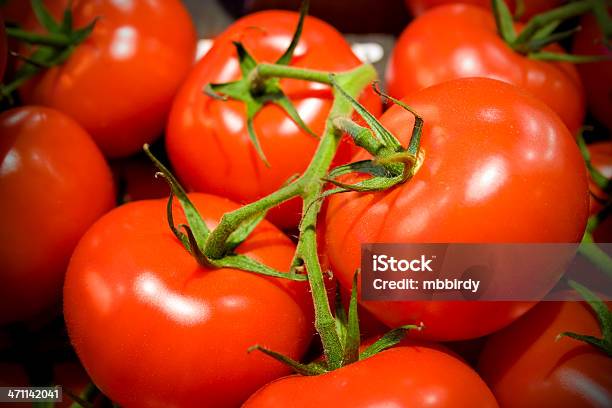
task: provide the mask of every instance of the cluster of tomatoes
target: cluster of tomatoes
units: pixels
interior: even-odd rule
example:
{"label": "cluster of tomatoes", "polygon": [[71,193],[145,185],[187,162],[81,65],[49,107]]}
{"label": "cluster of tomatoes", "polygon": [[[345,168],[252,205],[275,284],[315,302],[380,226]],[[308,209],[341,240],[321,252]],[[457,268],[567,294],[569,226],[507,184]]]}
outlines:
{"label": "cluster of tomatoes", "polygon": [[[612,358],[598,347],[558,334],[572,332],[607,339],[610,332],[586,302],[495,302],[359,301],[363,349],[392,328],[421,323],[424,328],[388,350],[316,376],[291,375],[290,367],[250,348],[258,345],[300,362],[321,360],[309,282],[267,277],[233,268],[204,267],[188,252],[169,226],[188,223],[178,204],[168,208],[168,190],[140,151],[147,142],[179,179],[209,229],[214,229],[226,213],[271,194],[306,171],[318,147],[337,94],[329,85],[286,77],[278,82],[303,124],[270,98],[249,123],[244,102],[204,92],[208,84],[235,81],[244,74],[235,43],[239,41],[257,62],[275,63],[291,43],[300,16],[295,12],[270,10],[244,16],[218,35],[208,53],[194,64],[197,38],[191,17],[180,0],[8,0],[0,8],[5,24],[0,40],[3,109],[0,123],[0,386],[61,384],[84,406],[167,407],[370,407],[374,406],[421,407],[612,407]],[[590,215],[600,224],[592,233],[597,242],[610,240],[610,180],[612,176],[612,52],[600,20],[588,10],[573,16],[583,29],[535,50],[509,46],[490,1],[406,0],[414,18],[398,38],[383,79],[389,94],[407,103],[424,121],[418,168],[407,182],[383,191],[338,193],[325,200],[316,231],[322,268],[330,270],[343,295],[350,293],[362,243],[579,243],[583,238]],[[236,250],[276,270],[289,271],[296,248],[294,236],[302,213],[300,198],[294,198],[272,209]],[[289,66],[340,74],[362,65],[342,35],[325,21],[308,16]],[[368,85],[358,101],[406,147],[412,136],[416,116],[398,105],[385,110],[380,97]],[[512,29],[520,34],[536,14],[571,5],[560,0],[506,1],[516,20]],[[372,159],[346,135],[341,138],[332,166]],[[587,164],[577,141],[584,125],[595,125],[597,142],[587,145]],[[569,55],[590,56],[591,62],[573,64]],[[344,183],[363,180],[361,174],[345,176]],[[62,314],[58,330],[48,328]]]}

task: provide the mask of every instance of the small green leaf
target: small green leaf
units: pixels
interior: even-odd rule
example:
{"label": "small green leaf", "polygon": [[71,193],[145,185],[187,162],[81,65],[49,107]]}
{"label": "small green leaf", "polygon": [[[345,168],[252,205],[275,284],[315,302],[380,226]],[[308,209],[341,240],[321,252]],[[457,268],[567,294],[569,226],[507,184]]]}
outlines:
{"label": "small green leaf", "polygon": [[520,20],[524,14],[525,12],[525,0],[515,0],[515,8],[514,17],[513,15],[514,20]]}
{"label": "small green leaf", "polygon": [[343,365],[349,364],[358,361],[359,357],[360,335],[358,312],[357,291],[358,271],[356,271],[353,278],[348,316],[347,333],[343,363]]}
{"label": "small green leaf", "polygon": [[609,61],[611,57],[599,55],[578,55],[544,51],[537,51],[539,52],[529,53],[528,56],[533,59],[546,61],[565,62],[576,64],[596,62],[605,61]]}
{"label": "small green leaf", "polygon": [[86,26],[73,32],[71,36],[74,46],[80,44],[84,41],[90,36],[94,29],[98,21],[97,17]]}
{"label": "small green leaf", "polygon": [[333,86],[343,97],[349,101],[355,110],[364,120],[381,142],[388,148],[395,151],[400,151],[402,147],[398,140],[361,104],[347,93],[338,83],[332,74],[331,81]]}
{"label": "small green leaf", "polygon": [[543,27],[536,31],[532,38],[533,39],[541,39],[549,37],[558,27],[561,23],[563,21],[559,20],[555,20],[557,21],[553,21],[548,24],[544,25]]}
{"label": "small green leaf", "polygon": [[395,176],[398,174],[392,174],[389,168],[378,164],[372,160],[364,160],[361,161],[350,163],[336,167],[329,172],[327,178],[330,179],[334,179],[343,175],[353,173],[362,173],[380,177],[386,177],[386,178]]}
{"label": "small green leaf", "polygon": [[261,109],[261,105],[254,103],[246,102],[247,108],[247,119],[246,117],[247,125],[247,130],[251,141],[257,153],[266,166],[271,167],[263,151],[254,127],[254,118],[257,112]]}
{"label": "small green leaf", "polygon": [[283,54],[276,62],[276,64],[284,65],[288,65],[291,61],[293,56],[294,51],[298,44],[302,33],[304,23],[309,7],[309,0],[303,0],[301,4],[299,18],[298,23],[290,44],[286,51]]}
{"label": "small green leaf", "polygon": [[60,28],[59,29],[60,32],[67,35],[70,34],[73,28],[73,15],[70,3],[65,9],[64,12]]}
{"label": "small green leaf", "polygon": [[413,115],[415,119],[415,122],[412,131],[411,137],[408,148],[406,149],[408,153],[415,157],[418,153],[422,134],[422,130],[424,125],[424,121],[422,117],[411,107],[405,103],[389,95],[382,92],[378,87],[376,81],[372,85],[374,91],[380,96],[389,100],[393,103],[399,106]]}
{"label": "small green leaf", "polygon": [[339,283],[336,283],[335,306],[335,319],[336,331],[342,345],[346,344],[348,322],[348,318],[342,301],[341,292],[341,287]]}
{"label": "small green leaf", "polygon": [[514,22],[513,17],[507,5],[504,0],[492,0],[492,6],[499,35],[503,38],[505,42],[509,44],[513,44],[516,39],[516,32],[514,28]]}
{"label": "small green leaf", "polygon": [[208,260],[208,263],[213,266],[219,268],[233,268],[255,273],[266,276],[297,281],[306,281],[308,276],[299,274],[285,273],[277,270],[259,262],[247,256],[238,254],[229,254],[222,258],[213,260]]}
{"label": "small green leaf", "polygon": [[557,338],[564,337],[569,337],[586,343],[592,345],[608,355],[612,358],[612,312],[608,309],[607,305],[586,287],[574,281],[569,281],[569,285],[581,295],[585,299],[596,314],[603,337],[599,338],[592,336],[579,334],[571,332],[566,332],[559,334]]}
{"label": "small green leaf", "polygon": [[60,27],[54,18],[49,12],[45,5],[43,0],[31,0],[31,7],[38,21],[48,32],[53,33],[60,33]]}
{"label": "small green leaf", "polygon": [[174,195],[178,199],[190,227],[193,231],[199,249],[204,248],[204,243],[210,232],[204,221],[195,207],[188,197],[186,192],[174,176],[150,151],[147,144],[143,148],[145,152],[155,165],[168,183]]}
{"label": "small green leaf", "polygon": [[422,330],[424,326],[422,324],[418,325],[405,325],[387,332],[384,336],[368,347],[359,355],[359,360],[363,360],[373,356],[380,352],[399,344],[410,330]]}
{"label": "small green leaf", "polygon": [[598,169],[594,167],[591,161],[591,157],[586,143],[583,136],[583,130],[581,130],[577,136],[577,140],[578,146],[583,157],[591,177],[597,186],[604,191],[609,192],[607,191],[612,190],[612,182],[601,173]]}
{"label": "small green leaf", "polygon": [[352,191],[359,192],[373,192],[385,190],[403,182],[405,178],[402,176],[389,177],[373,177],[363,181],[353,184],[347,184],[331,179],[325,179],[325,181],[329,182],[339,187],[338,189],[328,190],[324,192],[323,197],[327,197],[334,194]]}
{"label": "small green leaf", "polygon": [[295,372],[302,375],[307,376],[319,375],[325,373],[326,371],[320,363],[308,364],[308,365],[300,363],[294,360],[289,357],[282,354],[265,348],[258,345],[256,345],[249,348],[249,352],[255,351],[259,351],[267,355],[291,368]]}
{"label": "small green leaf", "polygon": [[553,33],[546,37],[537,38],[533,38],[525,44],[516,48],[522,51],[528,53],[538,52],[545,47],[551,44],[553,44],[571,37],[578,31],[580,30],[580,27],[576,27],[569,30]]}
{"label": "small green leaf", "polygon": [[271,102],[275,104],[285,111],[290,118],[303,130],[313,137],[318,138],[318,135],[313,132],[306,124],[302,119],[299,114],[297,110],[293,104],[279,88],[279,93],[273,96],[274,97],[269,96]]}
{"label": "small green leaf", "polygon": [[251,72],[257,65],[257,63],[253,57],[247,51],[242,43],[234,41],[233,43],[236,49],[238,57],[239,63],[243,78],[247,78]]}
{"label": "small green leaf", "polygon": [[[173,200],[174,194],[172,189],[171,189],[166,208],[167,216],[167,222],[170,228],[173,233],[181,242],[185,248],[189,251],[191,251],[190,245],[188,237],[177,228],[174,222],[173,211]],[[162,173],[158,173],[161,177],[165,177]]]}

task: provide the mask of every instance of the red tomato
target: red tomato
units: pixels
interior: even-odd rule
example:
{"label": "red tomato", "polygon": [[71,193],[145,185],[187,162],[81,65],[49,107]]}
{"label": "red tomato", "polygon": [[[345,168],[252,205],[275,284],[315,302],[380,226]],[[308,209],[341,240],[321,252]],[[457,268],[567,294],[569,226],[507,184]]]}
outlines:
{"label": "red tomato", "polygon": [[122,203],[139,200],[163,198],[169,196],[169,189],[167,184],[162,179],[154,177],[157,171],[151,160],[143,155],[121,159],[111,162],[111,167],[113,171],[120,195],[119,199]]}
{"label": "red tomato", "polygon": [[22,25],[27,18],[27,15],[31,12],[30,1],[20,0],[8,0],[3,2],[0,6],[0,11],[5,21]]}
{"label": "red tomato", "polygon": [[114,206],[115,199],[111,173],[102,155],[89,136],[77,123],[60,112],[47,108],[29,106],[10,110],[0,114],[0,196],[4,198],[0,202],[0,273],[2,283],[0,287],[0,324],[28,318],[59,302],[62,283],[70,255],[81,236],[94,221]]}
{"label": "red tomato", "polygon": [[[91,135],[106,155],[114,157],[125,156],[140,150],[145,142],[150,142],[161,135],[174,95],[193,63],[196,42],[195,31],[189,15],[180,0],[149,1],[73,0],[74,27],[83,27],[99,16],[94,31],[86,41],[78,47],[64,64],[46,71],[21,89],[21,95],[27,103],[49,106],[65,112],[77,120]],[[63,8],[68,3],[64,0],[55,0],[48,2],[56,15],[60,16]]]}
{"label": "red tomato", "polygon": [[[599,142],[587,145],[591,156],[591,162],[596,169],[604,176],[609,179],[612,179],[612,141],[607,141],[603,142]],[[591,214],[595,214],[603,209],[603,203],[610,199],[609,195],[602,191],[589,177],[589,186],[591,193]],[[596,242],[612,242],[612,217],[608,216],[600,224],[592,234]]]}
{"label": "red tomato", "polygon": [[332,372],[317,376],[291,376],[272,382],[258,391],[244,404],[243,408],[291,407],[300,408],[312,407],[361,408],[378,406],[409,407],[498,407],[495,398],[479,376],[468,366],[455,357],[436,349],[424,346],[392,348],[368,359],[363,360]]}
{"label": "red tomato", "polygon": [[[430,8],[445,4],[456,3],[460,3],[471,4],[491,9],[491,0],[463,0],[459,1],[455,0],[405,0],[408,9],[416,16],[420,15]],[[523,0],[524,2],[525,9],[520,19],[524,22],[536,14],[544,12],[563,4],[563,0]],[[506,2],[512,12],[514,13],[516,5],[516,0],[507,0]]]}
{"label": "red tomato", "polygon": [[[225,196],[241,203],[251,202],[276,190],[292,177],[303,172],[309,163],[318,145],[318,139],[302,130],[278,106],[270,105],[263,108],[255,118],[254,125],[264,153],[270,164],[270,168],[259,158],[247,133],[244,104],[237,101],[217,101],[203,94],[202,89],[208,83],[233,81],[241,77],[233,41],[241,41],[256,60],[262,62],[274,62],[281,56],[289,44],[298,21],[298,13],[279,11],[265,11],[241,18],[216,39],[213,47],[197,65],[182,87],[173,105],[167,131],[167,147],[170,159],[180,179],[191,189]],[[292,66],[331,71],[342,71],[358,67],[360,63],[348,44],[335,29],[322,21],[312,17],[307,17],[300,42],[294,55]],[[322,133],[332,102],[332,94],[328,86],[297,80],[282,80],[282,89],[292,101],[306,124],[318,135]],[[270,211],[270,219],[283,228],[297,226],[302,205],[298,199]],[[361,101],[375,114],[380,114],[380,99],[368,88]],[[346,161],[352,152],[347,142],[336,159]]]}
{"label": "red tomato", "polygon": [[493,335],[488,341],[480,359],[479,370],[491,387],[501,406],[508,407],[604,407],[612,405],[612,360],[602,352],[587,344],[568,338],[555,339],[558,334],[567,331],[596,336],[602,336],[598,324],[588,305],[580,302],[542,302],[516,322],[502,331]]}
{"label": "red tomato", "polygon": [[594,55],[607,56],[608,60],[599,62],[580,64],[578,66],[578,70],[586,91],[586,96],[590,111],[595,117],[609,129],[612,130],[612,60],[612,50],[608,49],[603,40],[603,35],[593,15],[585,15],[582,19],[580,25],[582,29],[574,35],[573,53],[580,55]]}
{"label": "red tomato", "polygon": [[[405,99],[425,120],[421,148],[424,155],[423,164],[411,180],[391,190],[375,193],[346,193],[330,197],[324,222],[326,249],[333,272],[344,287],[350,287],[352,276],[360,264],[360,244],[365,243],[461,243],[580,242],[588,215],[588,190],[584,163],[574,140],[558,117],[544,104],[515,87],[502,82],[483,78],[471,78],[451,81],[422,90]],[[377,302],[362,302],[377,318],[391,327],[421,322],[425,323],[424,337],[440,340],[457,340],[479,337],[504,327],[527,310],[531,304],[514,302]],[[388,110],[381,118],[382,122],[406,147],[414,121],[411,114],[396,106]],[[353,161],[368,159],[368,153],[359,153]]]}
{"label": "red tomato", "polygon": [[[285,366],[259,353],[247,353],[249,347],[259,344],[299,360],[312,338],[312,306],[307,283],[263,277],[234,269],[209,269],[201,267],[172,234],[166,222],[166,199],[133,202],[117,208],[98,221],[81,240],[70,263],[64,290],[64,309],[69,335],[82,363],[97,386],[114,401],[128,407],[156,407],[165,406],[200,407],[204,404],[216,407],[236,407],[262,385],[289,372]],[[288,270],[295,248],[289,239],[265,220],[239,248],[239,252],[249,255],[279,270]],[[213,228],[224,213],[238,207],[227,199],[194,193],[191,198],[209,226]],[[177,209],[177,223],[185,222]]]}
{"label": "red tomato", "polygon": [[[387,71],[387,83],[390,94],[400,98],[418,90],[451,79],[466,77],[486,77],[500,80],[522,87],[547,104],[559,115],[574,135],[582,124],[585,112],[584,94],[581,82],[575,67],[567,63],[555,63],[531,59],[512,50],[498,35],[493,15],[480,7],[455,4],[439,7],[428,12],[413,21],[401,35],[393,51]],[[552,46],[552,51],[563,52],[558,46]]]}

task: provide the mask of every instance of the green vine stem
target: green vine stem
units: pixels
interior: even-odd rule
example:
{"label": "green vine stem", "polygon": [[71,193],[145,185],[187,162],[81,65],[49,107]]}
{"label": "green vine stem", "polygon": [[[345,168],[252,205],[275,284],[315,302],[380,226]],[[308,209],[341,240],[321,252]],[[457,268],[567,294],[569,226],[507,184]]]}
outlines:
{"label": "green vine stem", "polygon": [[[300,235],[293,264],[294,269],[305,266],[315,307],[315,327],[320,334],[329,369],[341,367],[343,358],[343,348],[339,337],[335,329],[335,321],[328,302],[324,279],[317,252],[316,223],[321,204],[320,198],[325,184],[324,180],[337,150],[343,132],[335,126],[332,118],[343,117],[350,117],[353,111],[353,106],[345,97],[339,97],[334,89],[334,101],[328,117],[325,129],[313,158],[306,171],[298,179],[261,199],[224,215],[217,227],[210,233],[203,248],[203,254],[212,259],[220,259],[227,253],[227,240],[234,231],[250,219],[292,198],[299,196],[303,199],[303,217],[299,227]],[[261,78],[290,78],[332,84],[332,73],[298,68],[277,64],[260,64],[252,71],[250,81],[257,81]],[[334,75],[335,80],[347,94],[356,99],[367,86],[376,79],[376,72],[372,65],[366,64],[349,71]]]}

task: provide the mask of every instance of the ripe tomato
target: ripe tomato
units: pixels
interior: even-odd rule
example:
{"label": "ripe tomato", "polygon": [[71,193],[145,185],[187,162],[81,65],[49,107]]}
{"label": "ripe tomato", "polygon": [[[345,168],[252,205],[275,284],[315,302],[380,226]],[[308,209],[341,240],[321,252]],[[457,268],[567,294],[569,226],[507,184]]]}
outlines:
{"label": "ripe tomato", "polygon": [[[450,81],[422,90],[404,100],[425,118],[421,147],[424,156],[423,164],[411,180],[391,190],[374,193],[345,193],[330,197],[324,221],[326,251],[334,274],[345,288],[350,287],[352,276],[360,264],[360,244],[365,243],[430,243],[461,242],[465,243],[580,242],[588,215],[588,190],[584,163],[574,140],[558,117],[544,104],[515,87],[502,82],[483,78],[469,78]],[[504,302],[365,302],[361,303],[389,327],[424,322],[423,337],[440,340],[457,340],[479,337],[499,329],[517,318],[530,307],[530,303]],[[414,121],[411,114],[397,106],[387,110],[380,121],[406,146]],[[367,152],[354,156],[354,161],[368,159]]]}
{"label": "ripe tomato", "polygon": [[297,408],[306,407],[320,407],[355,408],[380,406],[423,407],[494,407],[498,406],[491,392],[479,376],[468,366],[457,358],[436,349],[425,346],[396,347],[382,352],[375,356],[319,376],[291,376],[272,382],[255,393],[242,407],[251,408],[284,406]]}
{"label": "ripe tomato", "polygon": [[[234,269],[209,269],[201,267],[169,230],[166,219],[166,199],[131,202],[119,207],[102,218],[87,233],[78,245],[70,264],[64,289],[64,309],[69,335],[80,359],[92,379],[105,394],[123,406],[138,407],[178,406],[183,407],[199,407],[203,404],[216,407],[237,407],[262,385],[289,372],[285,366],[259,353],[247,353],[248,348],[257,344],[279,351],[296,359],[301,358],[312,338],[312,309],[307,283],[263,277]],[[290,240],[265,220],[237,250],[280,270],[288,270],[295,249]],[[238,207],[227,199],[195,193],[191,198],[209,227],[213,228],[223,214]],[[184,221],[177,208],[177,225]]]}
{"label": "ripe tomato", "polygon": [[612,130],[612,60],[612,50],[608,49],[605,44],[603,39],[603,35],[593,15],[588,14],[583,17],[580,24],[581,28],[574,37],[573,49],[573,53],[580,55],[596,55],[607,56],[608,60],[599,62],[580,64],[578,66],[578,70],[586,91],[587,100],[590,111],[595,117],[609,129]]}
{"label": "ripe tomato", "polygon": [[[251,202],[276,190],[291,178],[305,170],[318,144],[318,139],[299,128],[284,111],[274,105],[265,106],[255,118],[254,125],[264,153],[270,164],[270,168],[259,158],[247,133],[244,104],[236,101],[217,101],[203,94],[202,89],[208,83],[233,81],[241,77],[233,41],[241,41],[256,60],[262,62],[275,62],[289,45],[298,20],[298,13],[282,11],[265,11],[241,18],[216,39],[213,47],[197,65],[182,87],[174,103],[169,120],[166,139],[169,156],[179,178],[191,189],[225,196],[241,203]],[[360,63],[341,34],[324,22],[308,16],[291,65],[306,68],[333,71],[342,71],[357,67]],[[333,100],[330,88],[319,84],[295,80],[282,80],[281,86],[311,130],[321,135]],[[293,201],[270,211],[270,219],[283,228],[296,226],[301,212],[300,200]],[[361,101],[375,114],[380,114],[380,99],[368,88]],[[347,160],[352,152],[348,142],[341,150],[337,160]]]}
{"label": "ripe tomato", "polygon": [[27,106],[6,111],[0,115],[0,196],[4,198],[0,202],[0,281],[0,324],[28,318],[59,302],[62,283],[70,255],[81,236],[92,223],[114,206],[115,199],[111,173],[101,153],[89,136],[77,123],[60,112],[47,108]]}
{"label": "ripe tomato", "polygon": [[[193,63],[196,40],[195,31],[189,15],[180,0],[149,1],[73,0],[74,27],[83,27],[99,16],[95,29],[87,40],[77,48],[64,64],[47,70],[22,88],[21,96],[28,103],[49,106],[65,112],[74,118],[89,132],[105,154],[112,157],[125,156],[140,150],[145,142],[150,142],[161,134],[175,93]],[[47,2],[58,17],[68,1],[54,0]]]}
{"label": "ripe tomato", "polygon": [[[407,6],[414,16],[419,16],[429,9],[440,5],[460,2],[461,3],[471,4],[491,9],[491,0],[463,0],[459,1],[453,0],[405,0]],[[562,5],[563,0],[523,0],[525,8],[523,13],[520,18],[523,22],[537,14]],[[507,0],[506,3],[514,14],[516,7],[516,0]]]}
{"label": "ripe tomato", "polygon": [[556,339],[557,335],[568,330],[582,334],[601,336],[598,324],[588,305],[581,302],[541,302],[523,317],[502,331],[495,334],[488,340],[480,359],[479,370],[492,389],[502,407],[542,407],[546,406],[569,407],[603,407],[612,405],[612,360],[602,352],[587,344],[568,338]]}
{"label": "ripe tomato", "polygon": [[[603,142],[599,142],[587,145],[591,156],[591,162],[596,169],[604,176],[609,179],[612,179],[612,141],[607,141]],[[603,209],[603,203],[610,199],[609,195],[602,191],[589,177],[589,186],[591,193],[591,214],[595,214]],[[612,217],[608,216],[601,223],[593,232],[593,237],[596,242],[612,242]]]}
{"label": "ripe tomato", "polygon": [[151,161],[144,155],[137,156],[115,160],[111,162],[111,166],[119,192],[119,202],[123,203],[137,200],[154,199],[167,197],[169,193],[168,187],[164,180],[155,177],[157,170]]}
{"label": "ripe tomato", "polygon": [[[498,36],[493,14],[479,7],[468,5],[455,4],[439,7],[428,12],[413,21],[401,35],[393,51],[387,71],[387,85],[391,95],[400,98],[418,90],[447,80],[464,77],[485,77],[501,80],[522,87],[547,104],[560,116],[574,135],[582,124],[585,112],[584,94],[581,82],[575,67],[567,63],[555,63],[531,59],[514,51]],[[553,51],[562,51],[558,46],[552,46]]]}

